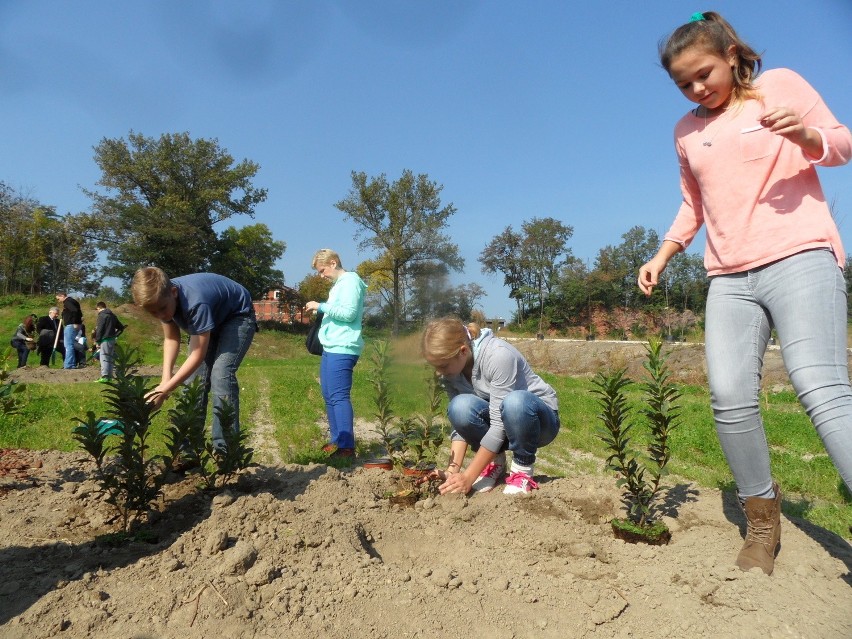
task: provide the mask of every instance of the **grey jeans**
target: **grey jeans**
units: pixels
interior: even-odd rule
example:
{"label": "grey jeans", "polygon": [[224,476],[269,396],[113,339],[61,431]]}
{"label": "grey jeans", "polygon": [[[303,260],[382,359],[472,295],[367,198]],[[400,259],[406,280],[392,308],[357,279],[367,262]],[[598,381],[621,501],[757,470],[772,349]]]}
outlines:
{"label": "grey jeans", "polygon": [[705,341],[711,399],[718,436],[741,498],[765,494],[771,489],[772,479],[768,446],[759,409],[759,395],[763,360],[772,327],[777,331],[784,363],[795,391],[844,482],[852,491],[852,398],[847,367],[847,299],[844,279],[833,254],[827,250],[811,250],[747,272],[712,277],[707,304]]}

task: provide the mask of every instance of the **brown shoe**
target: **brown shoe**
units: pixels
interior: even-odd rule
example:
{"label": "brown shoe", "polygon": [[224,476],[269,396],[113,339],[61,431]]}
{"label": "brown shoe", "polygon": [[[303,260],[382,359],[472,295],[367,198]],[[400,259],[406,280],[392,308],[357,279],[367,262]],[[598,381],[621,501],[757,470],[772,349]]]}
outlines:
{"label": "brown shoe", "polygon": [[330,454],[334,453],[337,449],[337,448],[338,447],[331,443],[327,443],[321,449],[323,453]]}
{"label": "brown shoe", "polygon": [[337,448],[334,452],[329,455],[330,458],[351,458],[355,456],[355,450],[351,448]]}
{"label": "brown shoe", "polygon": [[754,567],[759,567],[767,575],[771,575],[774,569],[775,556],[780,542],[781,491],[778,485],[774,482],[775,499],[769,499],[754,497],[747,498],[743,507],[747,521],[747,531],[744,544],[736,560],[736,565],[742,570],[747,571]]}

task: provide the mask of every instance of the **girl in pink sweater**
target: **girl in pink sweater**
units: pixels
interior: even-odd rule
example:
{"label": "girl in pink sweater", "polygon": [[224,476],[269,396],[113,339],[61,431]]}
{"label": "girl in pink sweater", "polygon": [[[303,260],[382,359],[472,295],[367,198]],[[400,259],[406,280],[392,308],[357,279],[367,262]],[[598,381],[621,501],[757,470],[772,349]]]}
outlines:
{"label": "girl in pink sweater", "polygon": [[845,262],[844,250],[814,167],[845,165],[852,155],[852,134],[835,119],[816,91],[802,78],[788,69],[769,70],[758,77],[762,59],[719,14],[706,11],[674,31],[660,46],[660,61],[685,97],[698,105],[675,126],[675,146],[680,166],[683,203],[656,256],[640,268],[638,285],[649,296],[670,259],[688,246],[702,225],[706,227],[705,265],[711,279],[706,310],[706,352],[712,405],[720,443],[734,477],[747,520],[747,536],[735,563],[745,571],[756,566],[771,575],[780,538],[781,491],[771,476],[768,448],[758,402],[763,358],[772,328],[776,329],[792,384],[846,485],[852,490],[852,395],[847,368],[847,300],[842,268]]}

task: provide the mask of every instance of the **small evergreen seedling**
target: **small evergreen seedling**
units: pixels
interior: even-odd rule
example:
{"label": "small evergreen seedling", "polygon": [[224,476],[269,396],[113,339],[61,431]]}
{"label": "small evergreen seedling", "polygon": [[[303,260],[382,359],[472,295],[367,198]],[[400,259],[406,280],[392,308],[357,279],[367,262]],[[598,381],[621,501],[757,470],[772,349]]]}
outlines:
{"label": "small evergreen seedling", "polygon": [[0,416],[11,415],[18,413],[21,407],[21,399],[20,394],[25,390],[26,385],[10,379],[9,364],[12,353],[12,349],[7,349],[2,359],[2,367],[0,367]]}
{"label": "small evergreen seedling", "polygon": [[426,379],[429,396],[429,412],[425,415],[416,415],[416,427],[411,434],[408,447],[416,466],[435,463],[441,446],[446,436],[446,428],[442,416],[443,390],[436,372],[433,368],[427,366],[428,370]]}
{"label": "small evergreen seedling", "polygon": [[[159,496],[164,477],[161,460],[155,456],[148,457],[149,446],[147,442],[151,421],[157,412],[145,397],[152,389],[136,371],[141,360],[136,349],[127,350],[118,345],[116,349],[115,368],[116,377],[104,386],[105,401],[108,406],[109,428],[105,428],[105,421],[89,411],[85,420],[75,418],[78,424],[73,431],[73,437],[95,460],[97,477],[101,488],[107,495],[106,501],[114,506],[122,522],[122,530],[126,532]],[[107,438],[109,432],[117,432],[117,444],[109,444]],[[106,460],[108,454],[116,454],[112,462]]]}
{"label": "small evergreen seedling", "polygon": [[391,362],[389,341],[377,340],[373,347],[373,353],[370,357],[373,368],[369,379],[374,391],[373,399],[376,410],[374,414],[377,421],[377,430],[380,436],[387,455],[393,460],[398,447],[399,436],[393,425],[394,414],[390,395],[389,378],[389,367]]}
{"label": "small evergreen seedling", "polygon": [[652,339],[647,346],[647,361],[644,366],[651,379],[641,385],[645,399],[640,412],[650,430],[650,442],[647,447],[647,455],[643,455],[631,447],[631,438],[635,424],[625,391],[634,383],[625,376],[625,368],[606,375],[599,373],[593,380],[601,411],[598,417],[602,423],[598,435],[606,445],[610,452],[606,460],[608,468],[617,474],[617,485],[622,489],[630,521],[641,530],[657,525],[655,502],[663,488],[662,482],[670,456],[669,437],[671,430],[679,425],[679,408],[676,403],[682,394],[670,380],[670,373],[661,354],[662,341]]}
{"label": "small evergreen seedling", "polygon": [[215,476],[221,479],[223,484],[227,482],[240,471],[248,467],[251,463],[254,450],[247,445],[250,433],[247,429],[239,429],[235,428],[236,420],[236,414],[233,404],[224,399],[221,406],[215,409],[222,428],[224,441],[224,449],[220,450],[214,449],[212,444],[208,443],[208,452],[213,458],[216,464]]}
{"label": "small evergreen seedling", "polygon": [[166,466],[172,466],[179,462],[190,468],[197,468],[207,484],[206,476],[208,463],[212,460],[207,451],[205,431],[206,412],[201,401],[204,389],[203,382],[200,377],[195,377],[190,384],[185,384],[175,396],[174,406],[168,411],[169,423],[166,432],[168,455],[165,460]]}

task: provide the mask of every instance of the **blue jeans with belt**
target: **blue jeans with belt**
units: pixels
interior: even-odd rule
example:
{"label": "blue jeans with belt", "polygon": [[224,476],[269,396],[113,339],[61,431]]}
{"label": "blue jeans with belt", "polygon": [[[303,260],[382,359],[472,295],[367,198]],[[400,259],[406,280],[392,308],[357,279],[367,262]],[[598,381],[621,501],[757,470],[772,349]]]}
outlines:
{"label": "blue jeans with belt", "polygon": [[852,394],[847,367],[847,299],[844,278],[832,252],[813,249],[746,272],[712,277],[710,285],[706,311],[706,351],[712,407],[720,443],[735,480],[741,498],[767,494],[772,484],[768,446],[759,408],[759,395],[763,360],[772,327],[776,328],[784,362],[794,389],[844,482],[852,491]]}
{"label": "blue jeans with belt", "polygon": [[[499,453],[507,448],[513,452],[513,458],[517,463],[526,466],[535,463],[537,449],[552,442],[558,433],[560,426],[559,415],[534,393],[524,390],[514,390],[504,397],[500,410],[507,441],[502,450],[491,452]],[[461,394],[452,398],[448,407],[448,418],[454,430],[476,451],[490,426],[489,402],[473,394]]]}

